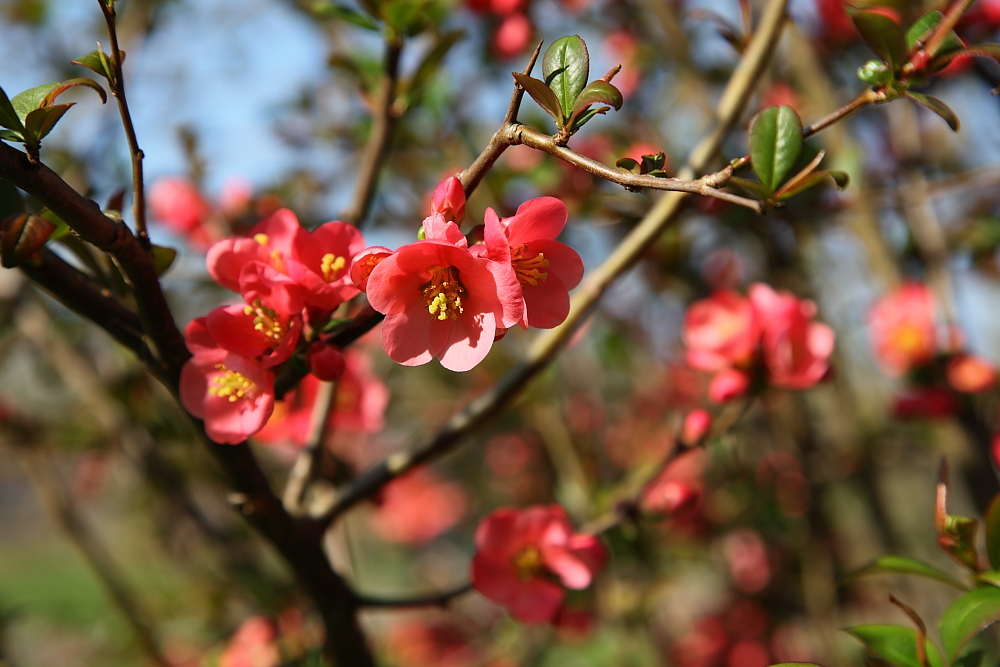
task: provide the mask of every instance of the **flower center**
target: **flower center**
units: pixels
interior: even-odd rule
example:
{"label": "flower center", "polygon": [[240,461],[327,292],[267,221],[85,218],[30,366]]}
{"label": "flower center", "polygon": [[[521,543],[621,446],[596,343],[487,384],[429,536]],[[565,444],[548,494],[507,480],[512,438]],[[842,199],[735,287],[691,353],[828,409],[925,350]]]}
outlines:
{"label": "flower center", "polygon": [[454,267],[441,267],[435,266],[430,269],[431,279],[420,289],[424,302],[428,307],[428,312],[438,320],[457,319],[457,315],[463,312],[462,297],[468,293],[458,278],[458,270]]}
{"label": "flower center", "polygon": [[536,546],[527,546],[513,557],[513,564],[519,580],[525,582],[531,579],[544,570],[544,564],[541,552]]}
{"label": "flower center", "polygon": [[540,270],[549,267],[550,262],[544,258],[543,252],[531,257],[524,257],[528,245],[522,244],[516,248],[512,249],[512,265],[518,280],[522,287],[537,285],[540,281],[544,282],[548,276],[548,272]]}
{"label": "flower center", "polygon": [[[277,250],[272,250],[270,253],[270,259],[273,268],[279,272],[284,273],[284,267],[282,254]],[[270,239],[268,235],[261,233],[253,235],[253,240],[266,248],[270,243]]]}
{"label": "flower center", "polygon": [[240,373],[226,368],[223,364],[217,364],[216,369],[225,372],[212,378],[208,391],[212,396],[227,397],[230,402],[234,402],[245,397],[251,397],[255,396],[256,384]]}
{"label": "flower center", "polygon": [[254,329],[262,333],[268,341],[268,343],[277,344],[289,331],[294,325],[294,320],[289,321],[287,328],[281,322],[275,310],[263,306],[260,299],[254,301],[252,305],[245,306],[244,313],[249,316],[254,316]]}
{"label": "flower center", "polygon": [[323,277],[326,282],[331,282],[336,278],[338,273],[346,266],[346,259],[343,257],[338,257],[331,253],[326,253],[322,258],[321,265],[321,269]]}

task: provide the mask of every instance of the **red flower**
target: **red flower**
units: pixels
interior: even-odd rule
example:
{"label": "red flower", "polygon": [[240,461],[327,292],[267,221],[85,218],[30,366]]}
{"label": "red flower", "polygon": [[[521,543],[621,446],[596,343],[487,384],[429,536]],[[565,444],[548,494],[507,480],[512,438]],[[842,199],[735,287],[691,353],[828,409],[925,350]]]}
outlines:
{"label": "red flower", "polygon": [[521,287],[523,298],[523,314],[519,322],[522,327],[552,328],[562,323],[568,315],[570,303],[568,291],[580,283],[584,268],[579,255],[569,246],[554,240],[562,231],[567,221],[567,210],[564,202],[552,197],[541,197],[523,203],[512,218],[500,219],[492,209],[487,209],[485,217],[485,248],[487,258],[511,266]]}
{"label": "red flower", "polygon": [[382,502],[377,512],[372,516],[371,523],[373,529],[379,536],[388,541],[413,544],[420,544],[430,541],[458,522],[464,512],[467,502],[466,495],[458,485],[440,480],[428,469],[419,469],[401,477],[386,486],[382,494]]}
{"label": "red flower", "polygon": [[715,404],[722,404],[744,395],[749,388],[750,378],[746,373],[732,368],[725,368],[717,373],[711,380],[708,390],[708,399]]}
{"label": "red flower", "polygon": [[700,506],[703,495],[703,474],[709,462],[708,452],[698,447],[682,454],[664,468],[657,476],[643,491],[639,500],[639,506],[644,512],[672,517],[683,516],[695,510]]}
{"label": "red flower", "polygon": [[432,212],[441,214],[446,221],[453,222],[460,225],[465,216],[466,196],[460,180],[454,176],[446,179],[439,184],[432,195]]}
{"label": "red flower", "polygon": [[201,195],[193,183],[186,179],[174,177],[158,179],[150,189],[148,197],[149,212],[152,218],[161,222],[175,232],[188,237],[191,242],[202,248],[207,246],[209,242],[208,234],[203,227],[204,222],[211,212],[211,207]]}
{"label": "red flower", "polygon": [[260,430],[270,416],[274,406],[273,373],[263,368],[258,361],[227,350],[213,338],[204,318],[198,318],[190,323],[185,331],[188,347],[194,356],[186,362],[181,371],[179,392],[182,405],[191,415],[204,420],[205,432],[213,441],[223,444],[238,444]]}
{"label": "red flower", "polygon": [[733,365],[740,366],[748,364],[756,347],[759,336],[759,328],[751,302],[737,293],[727,290],[719,290],[707,298],[692,303],[685,313],[682,336],[687,349],[687,361],[694,368],[709,371],[717,371]]}
{"label": "red flower", "polygon": [[361,234],[353,226],[337,221],[325,223],[311,233],[301,227],[294,213],[287,209],[280,209],[250,230],[251,238],[230,238],[216,243],[208,252],[207,261],[209,273],[223,287],[241,293],[250,302],[260,297],[265,305],[279,310],[283,307],[301,309],[300,303],[329,311],[359,293],[348,273],[352,260],[365,246]]}
{"label": "red flower", "polygon": [[886,371],[896,375],[903,374],[911,368],[928,362],[935,356],[937,349],[937,335],[935,323],[935,306],[932,294],[924,284],[912,282],[899,287],[876,302],[869,314],[869,326],[876,358]]}
{"label": "red flower", "polygon": [[553,620],[561,607],[565,594],[564,587],[576,590],[587,588],[606,560],[606,552],[602,544],[592,535],[574,534],[565,510],[559,505],[533,506],[523,510],[503,509],[493,512],[480,523],[475,534],[476,553],[472,561],[471,576],[474,588],[486,597],[504,606],[514,618],[526,623],[545,623]]}
{"label": "red flower", "polygon": [[948,384],[956,390],[965,393],[977,393],[985,391],[995,386],[997,375],[996,368],[987,360],[976,356],[965,354],[958,354],[948,364],[946,372]]}
{"label": "red flower", "polygon": [[756,283],[749,289],[749,297],[763,330],[761,339],[762,355],[769,374],[769,381],[775,386],[793,389],[806,389],[816,384],[826,373],[829,367],[829,358],[833,351],[836,334],[828,325],[813,321],[815,306],[811,301],[799,299],[789,292],[776,292],[766,284]]}
{"label": "red flower", "polygon": [[220,667],[277,667],[281,661],[277,633],[274,622],[266,616],[253,616],[242,623],[230,640],[228,645],[219,662]]}
{"label": "red flower", "polygon": [[520,319],[522,312],[520,287],[511,268],[486,259],[474,257],[468,250],[438,239],[427,239],[403,247],[377,264],[369,276],[367,290],[370,304],[376,310],[387,315],[382,328],[382,344],[388,356],[403,365],[421,365],[436,357],[445,368],[456,371],[470,370],[484,358],[493,344],[497,326],[509,327]]}
{"label": "red flower", "polygon": [[702,408],[698,408],[687,413],[684,418],[681,434],[681,441],[688,446],[693,446],[703,439],[707,435],[712,423],[712,416],[708,411]]}

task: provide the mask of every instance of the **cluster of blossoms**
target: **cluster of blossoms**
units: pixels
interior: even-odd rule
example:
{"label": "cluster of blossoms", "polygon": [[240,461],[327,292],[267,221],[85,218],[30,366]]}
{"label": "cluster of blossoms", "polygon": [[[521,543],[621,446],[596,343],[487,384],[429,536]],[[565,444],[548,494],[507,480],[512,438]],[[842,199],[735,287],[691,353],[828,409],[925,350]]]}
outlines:
{"label": "cluster of blossoms", "polygon": [[208,271],[217,284],[243,295],[244,304],[223,306],[191,322],[185,330],[186,343],[193,356],[183,367],[180,380],[180,394],[183,405],[194,416],[204,419],[207,435],[218,443],[236,444],[262,429],[274,409],[274,367],[290,358],[302,342],[311,345],[306,358],[312,373],[326,382],[337,379],[346,369],[341,351],[322,342],[316,335],[316,327],[325,323],[335,308],[358,293],[347,272],[351,261],[365,245],[359,231],[343,222],[327,222],[309,234],[290,210],[281,209],[254,227],[248,237],[224,239],[211,247],[207,255]]}
{"label": "cluster of blossoms", "polygon": [[482,520],[475,533],[476,553],[471,564],[471,578],[474,588],[486,597],[504,606],[513,617],[523,622],[536,624],[556,621],[562,608],[566,589],[581,590],[588,587],[607,559],[606,549],[597,538],[588,534],[575,534],[564,509],[558,505],[539,506],[519,510],[499,509]]}
{"label": "cluster of blossoms", "polygon": [[687,349],[686,358],[690,367],[714,373],[708,391],[709,399],[715,403],[723,403],[744,395],[754,380],[762,380],[776,387],[801,390],[811,387],[820,381],[829,370],[829,358],[834,348],[835,334],[828,325],[813,320],[817,309],[811,301],[800,299],[786,291],[776,291],[761,282],[750,286],[748,298],[729,290],[718,290],[709,297],[692,303],[685,314],[682,336]]}
{"label": "cluster of blossoms", "polygon": [[556,239],[567,222],[567,209],[560,200],[547,196],[522,203],[513,217],[501,219],[492,209],[487,209],[484,226],[470,235],[483,241],[471,245],[459,228],[465,209],[465,195],[459,180],[453,177],[442,183],[434,193],[431,215],[424,220],[422,239],[392,251],[383,247],[368,247],[356,257],[349,271],[359,289],[366,292],[372,308],[386,316],[382,329],[382,343],[387,355],[402,365],[421,365],[437,357],[444,367],[454,371],[467,371],[484,359],[493,344],[512,326],[550,328],[562,323],[569,311],[569,291],[582,279],[583,265],[578,253]]}
{"label": "cluster of blossoms", "polygon": [[938,326],[936,301],[930,289],[923,283],[909,282],[901,285],[877,301],[870,311],[868,322],[875,357],[882,368],[892,376],[909,376],[912,385],[897,399],[895,409],[898,416],[951,416],[957,411],[959,394],[981,393],[995,387],[997,378],[996,368],[990,361],[962,351],[962,335],[958,330],[942,331]]}

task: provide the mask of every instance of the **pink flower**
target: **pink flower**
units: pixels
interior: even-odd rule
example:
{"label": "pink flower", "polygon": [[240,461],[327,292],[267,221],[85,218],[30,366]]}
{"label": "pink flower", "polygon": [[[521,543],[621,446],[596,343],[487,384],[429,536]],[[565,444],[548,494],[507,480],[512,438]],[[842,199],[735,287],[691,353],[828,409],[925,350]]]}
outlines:
{"label": "pink flower", "polygon": [[727,290],[719,290],[707,298],[692,303],[686,311],[683,324],[682,337],[687,349],[687,361],[694,368],[709,371],[717,371],[730,366],[743,366],[749,363],[759,339],[759,327],[751,302],[737,293]]}
{"label": "pink flower", "polygon": [[191,415],[204,420],[205,432],[213,441],[223,444],[238,444],[260,430],[270,416],[274,405],[273,374],[255,360],[226,350],[212,336],[204,318],[198,318],[190,323],[185,331],[188,347],[194,356],[186,362],[181,371],[179,392],[182,405]]}
{"label": "pink flower", "polygon": [[[379,378],[373,374],[367,356],[355,349],[348,349],[344,355],[346,364],[345,371],[338,382],[333,413],[328,422],[330,432],[375,433],[381,430],[384,424],[384,415],[389,399],[389,391]],[[272,444],[289,441],[298,446],[304,444],[320,380],[308,374],[296,388],[275,404],[273,415],[266,425],[256,436],[257,441]]]}
{"label": "pink flower", "polygon": [[937,333],[935,323],[935,306],[932,294],[924,284],[912,282],[898,287],[889,294],[878,300],[869,313],[868,321],[876,358],[885,370],[895,375],[903,374],[911,368],[931,361],[937,352]]}
{"label": "pink flower", "polygon": [[216,243],[209,251],[207,258],[209,273],[223,287],[243,294],[249,302],[261,297],[263,304],[276,309],[304,304],[325,310],[331,310],[358,293],[349,271],[352,260],[364,247],[363,237],[353,226],[337,221],[322,224],[311,233],[301,227],[294,213],[287,209],[280,209],[251,229],[249,238],[230,238]]}
{"label": "pink flower", "polygon": [[441,214],[446,221],[460,224],[465,217],[466,196],[460,180],[453,176],[441,182],[434,191],[432,198],[432,212]]}
{"label": "pink flower", "polygon": [[983,392],[991,388],[996,384],[997,374],[996,368],[987,360],[976,356],[965,354],[960,354],[952,358],[947,367],[946,372],[948,384],[957,391],[965,393],[978,393]]}
{"label": "pink flower", "polygon": [[211,212],[211,208],[191,181],[177,177],[168,177],[157,180],[149,190],[148,203],[151,216],[179,233],[188,234],[199,228]]}
{"label": "pink flower", "polygon": [[207,330],[213,341],[226,350],[242,356],[260,361],[263,368],[270,368],[288,359],[294,352],[302,327],[301,317],[295,316],[283,316],[264,306],[259,301],[252,305],[241,306],[237,305],[225,306],[214,309],[204,319]]}
{"label": "pink flower", "polygon": [[367,286],[368,300],[374,309],[387,315],[382,327],[382,344],[388,356],[403,365],[421,365],[436,357],[445,368],[456,371],[470,370],[485,357],[493,343],[497,327],[509,327],[521,318],[523,307],[517,278],[508,266],[473,256],[467,249],[436,239],[427,239],[403,247],[381,261],[370,274]]}
{"label": "pink flower", "polygon": [[698,443],[707,435],[712,423],[712,416],[706,409],[698,408],[687,413],[684,418],[681,434],[681,440],[685,445],[692,446]]}
{"label": "pink flower", "polygon": [[467,504],[467,497],[458,485],[440,480],[428,469],[418,469],[395,480],[386,486],[382,494],[382,502],[377,512],[371,518],[371,526],[379,536],[388,541],[412,544],[420,544],[430,541],[454,525],[461,518]]}
{"label": "pink flower", "polygon": [[342,350],[337,346],[320,341],[316,341],[309,346],[306,355],[306,365],[310,373],[321,381],[328,382],[334,382],[340,379],[344,374],[346,367],[345,359]]}
{"label": "pink flower", "polygon": [[220,667],[277,667],[281,661],[276,628],[273,621],[265,616],[253,616],[242,623],[230,640],[228,645],[219,662]]}
{"label": "pink flower", "polygon": [[493,36],[493,46],[496,53],[500,58],[510,58],[523,52],[531,38],[532,27],[528,17],[521,13],[515,13],[505,17]]}
{"label": "pink flower", "polygon": [[587,588],[606,560],[606,550],[594,536],[574,533],[565,511],[560,505],[531,506],[525,510],[503,509],[493,512],[480,523],[475,534],[476,553],[472,561],[471,576],[474,588],[486,597],[504,606],[514,618],[526,623],[545,623],[553,620],[561,607],[565,594],[564,587],[576,590]]}
{"label": "pink flower", "polygon": [[513,217],[500,219],[492,209],[487,209],[485,217],[485,247],[488,259],[512,266],[523,293],[523,314],[519,322],[522,327],[552,328],[562,323],[569,313],[570,302],[568,291],[580,283],[584,268],[579,256],[571,247],[554,240],[562,231],[567,221],[567,210],[564,202],[552,197],[541,197],[522,203]]}
{"label": "pink flower", "polygon": [[708,389],[708,397],[711,402],[717,404],[722,404],[744,395],[749,388],[750,378],[746,373],[732,368],[725,368],[717,373],[712,379]]}
{"label": "pink flower", "polygon": [[392,255],[392,251],[387,248],[380,246],[373,246],[363,250],[354,257],[350,269],[350,277],[358,289],[362,292],[366,292],[368,280],[371,273],[377,264],[387,257]]}
{"label": "pink flower", "polygon": [[769,382],[775,386],[793,389],[806,389],[820,381],[829,368],[829,358],[834,349],[835,333],[828,325],[813,321],[815,306],[811,301],[799,299],[789,292],[776,292],[766,284],[756,283],[749,289],[749,296],[758,320],[763,328],[761,340],[762,355],[769,374]]}
{"label": "pink flower", "polygon": [[640,496],[639,505],[643,512],[673,517],[685,515],[699,508],[703,495],[703,476],[708,463],[709,456],[705,450],[698,448],[683,453],[666,466],[644,490]]}

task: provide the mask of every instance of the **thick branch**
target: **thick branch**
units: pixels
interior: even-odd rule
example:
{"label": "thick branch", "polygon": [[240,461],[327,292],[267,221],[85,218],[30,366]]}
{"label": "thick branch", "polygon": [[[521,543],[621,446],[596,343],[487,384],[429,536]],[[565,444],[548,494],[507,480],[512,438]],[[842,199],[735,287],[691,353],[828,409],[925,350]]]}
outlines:
{"label": "thick branch", "polygon": [[139,358],[145,360],[150,358],[149,351],[143,340],[141,322],[138,315],[114,298],[103,293],[86,274],[73,267],[47,248],[37,252],[37,257],[22,264],[19,268],[35,283],[43,288],[67,308],[92,321],[109,333],[115,340],[132,351]]}
{"label": "thick branch", "polygon": [[[371,496],[396,477],[421,464],[451,451],[467,433],[477,429],[487,420],[505,408],[536,375],[550,363],[613,281],[632,266],[677,217],[687,193],[671,192],[662,198],[602,264],[586,278],[573,297],[569,316],[562,325],[545,333],[536,340],[527,357],[486,393],[474,400],[452,418],[429,440],[397,453],[366,471],[344,490],[331,510],[318,520],[326,524],[362,500]],[[744,59],[728,84],[718,110],[716,127],[695,149],[682,174],[704,171],[718,152],[723,137],[738,119],[776,45],[785,17],[786,0],[770,0],[759,28]]]}

